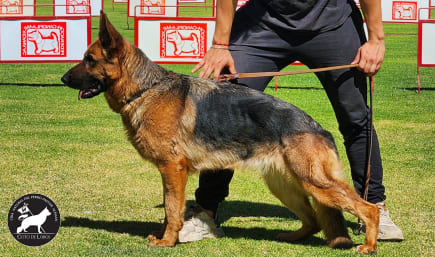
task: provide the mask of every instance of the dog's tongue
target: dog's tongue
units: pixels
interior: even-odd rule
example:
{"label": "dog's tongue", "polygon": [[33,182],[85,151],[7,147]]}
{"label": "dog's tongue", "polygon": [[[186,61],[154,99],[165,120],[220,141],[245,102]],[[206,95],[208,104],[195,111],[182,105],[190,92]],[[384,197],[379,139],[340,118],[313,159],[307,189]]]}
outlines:
{"label": "dog's tongue", "polygon": [[91,88],[87,89],[81,89],[79,92],[78,96],[78,100],[91,98],[99,94],[100,93],[100,89],[98,88]]}

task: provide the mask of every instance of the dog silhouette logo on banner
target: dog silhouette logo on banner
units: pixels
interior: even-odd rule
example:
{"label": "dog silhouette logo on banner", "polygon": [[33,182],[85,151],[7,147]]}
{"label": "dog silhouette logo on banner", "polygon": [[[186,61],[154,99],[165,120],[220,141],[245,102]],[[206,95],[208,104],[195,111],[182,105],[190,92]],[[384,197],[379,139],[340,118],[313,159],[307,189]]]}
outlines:
{"label": "dog silhouette logo on banner", "polygon": [[89,14],[90,12],[90,0],[66,0],[66,14]]}
{"label": "dog silhouette logo on banner", "polygon": [[207,25],[199,23],[198,24],[188,23],[161,23],[160,26],[161,39],[160,52],[160,58],[203,58],[205,54],[206,44]]}
{"label": "dog silhouette logo on banner", "polygon": [[10,14],[12,15],[23,14],[23,0],[0,0],[0,14]]}
{"label": "dog silhouette logo on banner", "polygon": [[43,56],[50,57],[66,57],[66,22],[21,22],[21,57],[39,57]]}
{"label": "dog silhouette logo on banner", "polygon": [[395,20],[417,20],[417,2],[399,1],[393,1],[392,6],[392,19]]}
{"label": "dog silhouette logo on banner", "polygon": [[140,11],[142,15],[165,15],[165,0],[141,0],[141,6]]}

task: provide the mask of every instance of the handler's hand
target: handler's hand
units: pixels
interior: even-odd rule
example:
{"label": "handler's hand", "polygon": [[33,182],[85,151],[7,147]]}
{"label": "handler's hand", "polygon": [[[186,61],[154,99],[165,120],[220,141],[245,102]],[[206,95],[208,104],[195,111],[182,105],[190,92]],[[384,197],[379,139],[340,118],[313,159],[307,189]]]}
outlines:
{"label": "handler's hand", "polygon": [[385,51],[385,45],[384,40],[369,40],[364,44],[360,47],[355,58],[351,64],[358,64],[358,69],[365,73],[368,76],[374,76],[378,72],[381,67],[382,63],[384,59]]}
{"label": "handler's hand", "polygon": [[234,61],[228,49],[220,49],[210,48],[207,52],[203,59],[191,70],[191,73],[195,73],[197,71],[201,69],[200,73],[199,73],[198,77],[205,78],[209,78],[212,73],[213,75],[213,80],[218,81],[221,72],[224,67],[228,67],[229,72],[232,74],[237,73],[234,65]]}

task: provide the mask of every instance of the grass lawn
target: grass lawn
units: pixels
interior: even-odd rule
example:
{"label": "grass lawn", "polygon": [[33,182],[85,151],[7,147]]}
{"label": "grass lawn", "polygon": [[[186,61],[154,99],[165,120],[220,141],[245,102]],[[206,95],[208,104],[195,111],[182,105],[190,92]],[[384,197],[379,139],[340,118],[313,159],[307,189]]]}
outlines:
{"label": "grass lawn", "polygon": [[[261,179],[260,172],[237,171],[230,186],[230,195],[221,206],[219,213],[227,238],[178,245],[174,248],[148,248],[146,237],[150,232],[160,229],[163,219],[161,178],[158,171],[148,163],[144,162],[126,139],[119,116],[110,110],[102,95],[90,100],[77,101],[77,92],[61,85],[60,78],[73,64],[0,64],[0,217],[0,256],[353,256],[355,250],[333,250],[328,248],[321,233],[297,244],[282,243],[274,240],[277,233],[286,230],[292,231],[299,228],[300,222],[271,195]],[[387,53],[383,67],[375,78],[374,109],[375,125],[379,136],[385,172],[384,181],[387,191],[387,204],[394,222],[402,228],[406,239],[402,243],[379,242],[378,256],[434,256],[435,228],[434,161],[435,129],[435,68],[421,68],[422,92],[416,94],[417,26],[413,24],[385,24]],[[48,196],[58,205],[62,219],[62,225],[57,236],[49,243],[41,247],[27,247],[17,242],[8,231],[7,214],[13,202],[21,196],[30,193],[38,193]],[[344,163],[348,166],[342,141],[332,109],[322,88],[313,74],[279,77],[277,92],[272,85],[265,92],[292,103],[303,109],[334,135]],[[133,41],[132,19],[126,19],[126,5],[118,4],[112,6],[110,1],[105,1],[105,8],[111,20],[124,36]],[[199,176],[193,175],[189,179],[186,198],[192,201]],[[193,65],[163,65],[168,69],[188,74]],[[350,230],[355,226],[357,219],[353,216],[346,214]],[[356,244],[364,243],[364,235],[350,235]],[[97,34],[98,18],[93,18],[93,37]],[[346,177],[350,182],[348,167],[345,171]],[[303,69],[298,66],[290,69]]]}

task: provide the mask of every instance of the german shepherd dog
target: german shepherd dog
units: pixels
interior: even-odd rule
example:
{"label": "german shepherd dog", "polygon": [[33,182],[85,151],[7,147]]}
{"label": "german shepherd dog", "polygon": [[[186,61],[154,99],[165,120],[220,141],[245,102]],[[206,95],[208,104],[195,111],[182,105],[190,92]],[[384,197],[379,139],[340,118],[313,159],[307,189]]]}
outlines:
{"label": "german shepherd dog", "polygon": [[62,81],[69,87],[79,90],[78,99],[92,98],[103,92],[111,109],[120,114],[129,139],[142,157],[156,165],[162,177],[163,183],[165,218],[163,233],[152,234],[148,237],[150,246],[173,246],[177,243],[178,233],[183,226],[185,205],[185,187],[189,172],[237,168],[253,168],[262,170],[265,181],[272,193],[301,220],[302,226],[299,230],[278,235],[278,239],[291,242],[302,239],[323,230],[331,248],[351,248],[353,244],[348,233],[342,211],[346,211],[360,218],[366,226],[366,243],[357,247],[357,252],[368,254],[376,252],[379,217],[379,212],[376,206],[363,200],[342,178],[342,165],[332,136],[303,111],[284,101],[249,88],[227,82],[219,82],[171,72],[150,61],[142,51],[122,37],[108,20],[106,14],[101,11],[99,37],[86,51],[82,62],[72,68],[62,77]]}

